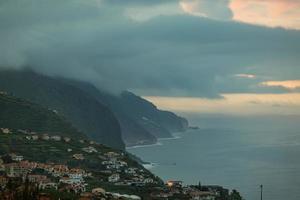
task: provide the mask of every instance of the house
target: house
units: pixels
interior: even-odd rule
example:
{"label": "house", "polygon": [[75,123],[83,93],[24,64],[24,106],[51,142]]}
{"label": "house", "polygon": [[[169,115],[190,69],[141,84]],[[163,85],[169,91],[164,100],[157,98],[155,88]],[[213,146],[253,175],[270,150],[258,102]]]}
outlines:
{"label": "house", "polygon": [[83,154],[73,154],[73,158],[77,160],[84,160],[84,158]]}
{"label": "house", "polygon": [[73,192],[78,193],[85,192],[86,191],[86,187],[87,183],[86,185],[83,180],[76,179],[70,178],[68,176],[64,176],[58,181],[61,183],[65,184],[64,188],[63,189],[67,191],[75,191]]}
{"label": "house", "polygon": [[141,200],[141,197],[134,195],[123,194],[115,193],[108,193],[110,194],[116,199],[120,199],[135,200]]}
{"label": "house", "polygon": [[61,141],[61,136],[55,135],[50,137],[52,138],[51,139],[55,141]]}
{"label": "house", "polygon": [[145,178],[143,182],[147,184],[153,183],[155,181],[151,178]]}
{"label": "house", "polygon": [[48,141],[50,138],[48,134],[43,134],[41,137],[42,140],[44,140]]}
{"label": "house", "polygon": [[93,194],[91,193],[85,192],[87,193],[82,193],[79,198],[79,200],[92,200],[93,198]]}
{"label": "house", "polygon": [[24,137],[28,140],[38,140],[39,139],[38,135],[28,135]]}
{"label": "house", "polygon": [[8,177],[21,177],[27,174],[29,170],[21,168],[17,163],[7,163],[9,164],[4,164],[5,168],[5,171]]}
{"label": "house", "polygon": [[23,160],[25,158],[21,155],[17,155],[13,153],[11,154],[10,155],[10,156],[13,161],[17,161],[18,162]]}
{"label": "house", "polygon": [[123,161],[118,161],[119,165],[122,167],[128,166],[127,162]]}
{"label": "house", "polygon": [[108,152],[104,154],[106,155],[104,156],[107,156],[109,158],[117,157],[120,155],[118,153],[114,152]]}
{"label": "house", "polygon": [[0,128],[1,132],[5,134],[10,134],[11,133],[10,129],[6,128]]}
{"label": "house", "polygon": [[58,188],[58,184],[53,182],[48,181],[44,181],[46,182],[43,182],[39,184],[39,189],[43,189],[41,190],[48,189],[53,189],[57,190]]}
{"label": "house", "polygon": [[188,193],[192,200],[215,200],[215,196],[212,192],[200,191],[192,191]]}
{"label": "house", "polygon": [[33,169],[37,168],[38,164],[35,162],[31,162],[24,160],[26,161],[20,161],[19,163],[19,167],[25,170],[31,171]]}
{"label": "house", "polygon": [[112,175],[108,177],[108,181],[110,182],[114,182],[112,183],[117,182],[120,180],[120,175],[118,174],[112,174]]}
{"label": "house", "polygon": [[61,183],[69,184],[70,185],[75,184],[79,184],[83,182],[83,179],[75,178],[71,178],[67,176],[62,177],[59,181]]}
{"label": "house", "polygon": [[32,135],[31,138],[33,140],[38,140],[39,138],[39,136],[37,135]]}
{"label": "house", "polygon": [[105,195],[106,191],[102,188],[95,188],[93,189],[92,190],[92,194],[97,195]]}
{"label": "house", "polygon": [[67,173],[69,170],[68,166],[64,165],[61,165],[57,164],[59,165],[54,165],[53,168],[53,172],[62,173]]}
{"label": "house", "polygon": [[166,184],[168,187],[177,188],[181,188],[182,186],[182,181],[178,181],[170,180],[169,181],[168,180]]}
{"label": "house", "polygon": [[127,168],[126,170],[125,168],[125,173],[130,174],[136,174],[136,172],[137,168]]}
{"label": "house", "polygon": [[90,146],[82,148],[83,151],[87,153],[95,153],[93,152],[97,153],[98,152],[94,147]]}
{"label": "house", "polygon": [[89,144],[91,145],[95,144],[95,141],[90,141]]}
{"label": "house", "polygon": [[28,175],[28,178],[29,182],[35,183],[39,183],[43,182],[47,180],[47,176],[43,175],[32,174]]}
{"label": "house", "polygon": [[71,141],[71,138],[67,137],[64,137],[63,140],[67,143]]}
{"label": "house", "polygon": [[75,179],[79,179],[83,180],[83,177],[87,175],[86,174],[85,171],[81,169],[77,169],[73,168],[74,169],[69,170],[68,175],[69,177]]}

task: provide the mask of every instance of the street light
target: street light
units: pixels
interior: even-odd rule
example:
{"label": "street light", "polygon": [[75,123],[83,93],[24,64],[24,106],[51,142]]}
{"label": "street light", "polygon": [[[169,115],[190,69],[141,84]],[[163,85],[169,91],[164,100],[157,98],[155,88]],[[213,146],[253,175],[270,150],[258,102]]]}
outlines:
{"label": "street light", "polygon": [[261,200],[263,199],[263,185],[260,185],[261,195]]}

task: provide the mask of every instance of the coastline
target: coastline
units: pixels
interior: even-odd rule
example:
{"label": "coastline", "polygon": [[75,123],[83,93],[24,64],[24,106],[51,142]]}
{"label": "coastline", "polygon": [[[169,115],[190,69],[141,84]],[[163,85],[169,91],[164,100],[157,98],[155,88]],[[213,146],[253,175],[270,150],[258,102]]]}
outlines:
{"label": "coastline", "polygon": [[148,144],[140,144],[136,145],[128,146],[125,148],[126,150],[131,149],[142,148],[156,146],[160,146],[164,144],[159,141],[161,141],[174,140],[179,139],[183,136],[181,135],[187,131],[183,131],[185,132],[178,132],[172,133],[172,137],[164,138],[157,138],[157,141],[155,143],[151,144],[152,143]]}
{"label": "coastline", "polygon": [[142,164],[145,169],[150,170],[154,168],[159,164],[155,163],[149,162],[151,163]]}
{"label": "coastline", "polygon": [[164,145],[158,141],[156,143],[150,144],[145,144],[137,145],[129,146],[124,149],[128,150],[129,149],[142,148],[146,147],[159,146]]}

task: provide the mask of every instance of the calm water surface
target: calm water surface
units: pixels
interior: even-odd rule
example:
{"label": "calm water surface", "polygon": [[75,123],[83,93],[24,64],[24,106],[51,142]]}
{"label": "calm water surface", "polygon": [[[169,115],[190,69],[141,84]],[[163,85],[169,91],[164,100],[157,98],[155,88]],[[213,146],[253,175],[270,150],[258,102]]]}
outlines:
{"label": "calm water surface", "polygon": [[165,180],[172,179],[182,180],[187,184],[197,184],[200,180],[202,184],[218,184],[232,189],[237,188],[247,200],[259,200],[259,185],[264,184],[264,200],[300,200],[300,117],[258,117],[252,118],[248,117],[240,118],[228,117],[198,116],[191,120],[193,124],[198,124],[201,128],[198,130],[190,131],[176,135],[180,138],[167,140],[160,140],[158,145],[128,149],[128,151],[137,155],[147,161],[155,163],[155,167],[150,170]]}

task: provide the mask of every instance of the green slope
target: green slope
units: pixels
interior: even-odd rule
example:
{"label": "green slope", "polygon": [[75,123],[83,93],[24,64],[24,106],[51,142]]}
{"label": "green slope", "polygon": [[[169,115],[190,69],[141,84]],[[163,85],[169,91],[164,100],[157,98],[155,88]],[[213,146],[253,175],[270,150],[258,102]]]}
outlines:
{"label": "green slope", "polygon": [[60,135],[75,138],[87,138],[84,134],[78,131],[68,122],[63,118],[55,113],[56,112],[42,107],[36,104],[31,103],[22,99],[1,93],[0,96],[0,127],[4,128],[17,129],[32,131],[40,133],[46,133],[50,135]]}
{"label": "green slope", "polygon": [[115,148],[124,149],[124,144],[122,140],[120,125],[118,121],[110,109],[102,104],[93,97],[87,93],[78,88],[64,82],[58,79],[38,74],[31,71],[10,71],[0,71],[0,90],[9,92],[18,97],[23,98],[48,108],[58,111],[58,114],[63,116],[79,130],[86,134],[90,138],[98,142]]}
{"label": "green slope", "polygon": [[[16,97],[1,93],[0,94],[0,128],[10,128],[10,133],[3,133],[0,129],[0,156],[12,153],[24,156],[25,160],[37,162],[48,163],[63,164],[71,167],[84,169],[93,174],[92,178],[88,179],[89,187],[104,187],[108,189],[117,191],[122,190],[135,190],[135,188],[127,186],[122,188],[116,187],[112,184],[107,183],[108,174],[102,172],[102,170],[106,170],[106,166],[101,163],[105,160],[105,153],[110,152],[114,152],[118,154],[118,159],[126,162],[128,166],[143,170],[144,177],[149,177],[161,182],[161,180],[152,174],[136,161],[127,153],[121,150],[114,149],[87,139],[84,134],[79,132],[61,117],[52,111],[44,108],[38,105]],[[27,134],[19,131],[19,129],[32,131],[40,136],[45,133],[52,135],[67,136],[71,138],[70,142],[60,141],[39,139],[35,140],[29,140],[26,138]],[[98,152],[88,153],[82,150],[85,147],[94,147]],[[77,160],[73,158],[73,154],[82,154],[85,160]],[[123,177],[127,176],[124,172],[120,172]]]}

